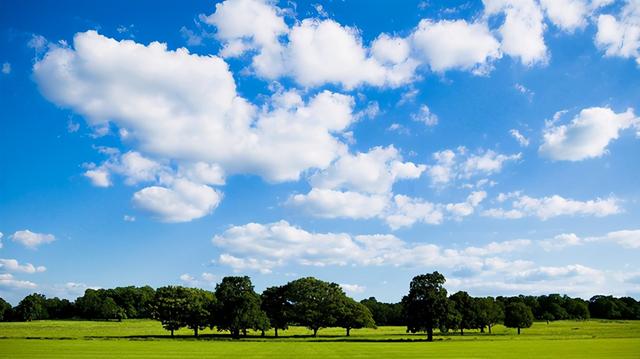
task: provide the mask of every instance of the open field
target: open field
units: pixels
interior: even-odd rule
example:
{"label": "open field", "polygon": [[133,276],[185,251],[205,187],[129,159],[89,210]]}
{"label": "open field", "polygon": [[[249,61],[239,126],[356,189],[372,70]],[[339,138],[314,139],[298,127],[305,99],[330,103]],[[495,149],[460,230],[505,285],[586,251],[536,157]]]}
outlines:
{"label": "open field", "polygon": [[121,322],[58,321],[39,321],[28,323],[0,323],[0,356],[11,358],[123,357],[132,358],[190,358],[225,357],[236,355],[248,358],[313,357],[332,358],[344,357],[357,358],[404,358],[470,358],[640,358],[640,321],[561,321],[548,324],[538,322],[518,336],[513,329],[497,326],[492,335],[475,332],[466,333],[461,337],[458,333],[437,334],[433,343],[423,342],[423,334],[406,334],[403,327],[381,327],[377,329],[354,330],[348,339],[341,328],[322,329],[318,338],[312,338],[308,329],[296,327],[284,332],[278,340],[272,337],[261,338],[258,333],[253,333],[247,338],[235,341],[217,332],[205,330],[199,339],[192,338],[191,332],[184,330],[177,332],[177,338],[171,339],[158,322],[146,320],[128,320]]}

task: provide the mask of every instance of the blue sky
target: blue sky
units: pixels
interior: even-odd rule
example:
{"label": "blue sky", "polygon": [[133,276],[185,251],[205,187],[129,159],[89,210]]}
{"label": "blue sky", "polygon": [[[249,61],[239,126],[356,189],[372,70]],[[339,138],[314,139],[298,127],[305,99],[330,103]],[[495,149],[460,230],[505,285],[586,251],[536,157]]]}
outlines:
{"label": "blue sky", "polygon": [[0,5],[0,233],[0,296],[15,303],[29,292],[74,298],[90,287],[179,284],[211,288],[225,275],[250,274],[258,289],[308,275],[340,283],[350,296],[396,301],[406,292],[409,280],[416,274],[437,270],[446,274],[448,290],[466,290],[475,295],[541,294],[559,292],[587,298],[600,293],[640,297],[640,227],[639,151],[640,121],[636,109],[640,100],[640,1],[593,0],[404,1],[396,4],[380,1],[273,2],[258,0],[229,0],[219,3],[206,1],[158,2],[5,2]]}

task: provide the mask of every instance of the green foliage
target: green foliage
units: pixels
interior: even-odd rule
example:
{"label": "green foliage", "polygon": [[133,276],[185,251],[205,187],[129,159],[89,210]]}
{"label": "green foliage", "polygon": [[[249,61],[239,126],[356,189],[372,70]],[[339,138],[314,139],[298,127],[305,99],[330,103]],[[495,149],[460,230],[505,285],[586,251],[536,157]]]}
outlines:
{"label": "green foliage", "polygon": [[462,336],[465,329],[473,329],[477,327],[477,323],[478,309],[476,303],[477,303],[467,292],[459,291],[450,296],[450,300],[453,304],[456,310],[460,315],[459,321],[457,324],[457,329],[459,329]]}
{"label": "green foliage", "polygon": [[274,329],[276,338],[278,335],[278,329],[287,330],[289,324],[291,307],[286,297],[287,289],[285,286],[273,286],[265,289],[261,296],[261,307],[269,319],[270,324]]}
{"label": "green foliage", "polygon": [[488,297],[484,298],[476,298],[476,313],[477,327],[483,331],[484,327],[488,327],[489,333],[491,333],[492,327],[497,324],[502,322],[504,319],[504,312],[502,306],[492,297]]}
{"label": "green foliage", "polygon": [[344,293],[338,284],[325,282],[312,277],[308,277],[289,282],[286,286],[287,298],[291,306],[291,310],[293,321],[298,324],[305,326],[312,330],[315,337],[319,329],[335,325],[339,315],[339,310],[343,303]]}
{"label": "green foliage", "polygon": [[402,310],[402,305],[399,303],[384,303],[377,301],[375,297],[371,297],[361,301],[372,313],[376,325],[384,326],[389,325],[405,325]]}
{"label": "green foliage", "polygon": [[11,319],[12,315],[12,308],[11,304],[7,302],[2,298],[0,298],[0,321],[7,321]]}
{"label": "green foliage", "polygon": [[532,326],[534,317],[531,309],[527,305],[522,302],[513,302],[508,305],[505,309],[505,317],[504,322],[505,326],[512,328],[517,328],[519,335],[521,328],[528,328]]}
{"label": "green foliage", "polygon": [[215,294],[219,302],[215,323],[219,330],[229,330],[235,338],[239,338],[241,330],[243,332],[249,329],[268,327],[268,320],[261,308],[261,303],[260,296],[256,293],[249,277],[246,276],[242,277],[225,277],[216,287]]}
{"label": "green foliage", "polygon": [[178,330],[186,325],[186,322],[184,314],[184,309],[187,305],[186,301],[187,297],[183,294],[185,288],[176,286],[167,286],[159,288],[158,289],[155,294],[153,310],[153,315],[154,319],[159,320],[164,328],[171,332],[171,336],[174,336],[174,331]]}
{"label": "green foliage", "polygon": [[27,296],[20,302],[16,308],[16,313],[18,320],[27,321],[47,319],[48,315],[46,307],[46,297],[41,294],[32,294]]}
{"label": "green foliage", "polygon": [[350,336],[350,329],[372,328],[375,327],[375,323],[372,314],[366,306],[352,299],[345,296],[342,300],[342,302],[338,308],[339,312],[337,318],[336,325],[346,329],[346,335]]}
{"label": "green foliage", "polygon": [[442,322],[446,320],[446,314],[448,309],[447,300],[447,291],[443,286],[446,280],[443,275],[436,271],[430,274],[419,275],[413,278],[410,284],[409,294],[402,299],[403,309],[406,317],[407,325],[407,330],[413,333],[420,331],[427,331],[427,340],[431,341],[433,337],[433,329],[439,326]]}

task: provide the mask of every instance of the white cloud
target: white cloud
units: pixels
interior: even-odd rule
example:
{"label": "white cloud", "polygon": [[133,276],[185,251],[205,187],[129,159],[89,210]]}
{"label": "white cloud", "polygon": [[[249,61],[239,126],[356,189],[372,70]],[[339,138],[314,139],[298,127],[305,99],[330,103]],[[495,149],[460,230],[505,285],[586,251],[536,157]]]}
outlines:
{"label": "white cloud", "polygon": [[99,167],[95,167],[86,171],[85,171],[83,175],[88,178],[93,185],[97,187],[110,187],[112,184],[110,177],[109,172],[106,168]]}
{"label": "white cloud", "polygon": [[[300,84],[304,86],[317,86],[327,83],[341,84],[348,89],[364,84],[368,84],[376,86],[398,86],[412,80],[417,61],[406,57],[399,63],[391,62],[384,65],[375,58],[368,55],[368,50],[363,45],[358,31],[354,28],[343,26],[332,20],[325,20],[305,19],[291,29],[288,37],[289,41],[286,50],[285,61],[292,77]],[[376,44],[378,56],[388,55],[388,50],[389,44],[384,37],[378,39]],[[390,60],[388,56],[383,60]],[[397,59],[405,56],[398,56]]]}
{"label": "white cloud", "polygon": [[575,264],[576,265],[556,266],[558,267],[548,266],[544,266],[516,273],[514,278],[518,281],[532,282],[554,280],[565,278],[570,278],[575,281],[594,282],[598,282],[604,279],[603,273],[600,271],[583,265]]}
{"label": "white cloud", "polygon": [[213,273],[204,272],[197,278],[187,273],[180,275],[179,279],[188,286],[193,287],[199,287],[205,285],[211,285],[215,284],[216,277]]}
{"label": "white cloud", "polygon": [[393,235],[378,234],[353,236],[345,233],[313,233],[291,225],[286,220],[268,224],[251,223],[240,226],[233,226],[221,234],[213,237],[212,241],[214,245],[228,252],[220,255],[218,263],[232,267],[237,271],[252,270],[270,274],[274,268],[292,264],[308,266],[339,266],[356,265],[365,266],[376,265],[407,266],[411,267],[438,266],[445,268],[471,267],[478,270],[486,269],[496,271],[530,267],[530,263],[506,261],[493,256],[518,251],[529,245],[528,241],[520,240],[501,243],[494,242],[482,247],[470,247],[460,250],[442,248],[436,245],[426,243],[410,244]]}
{"label": "white cloud", "polygon": [[626,112],[616,113],[609,108],[594,107],[584,109],[568,124],[556,126],[552,124],[544,130],[543,143],[539,149],[540,155],[556,160],[579,161],[585,159],[599,157],[607,153],[607,147],[610,142],[618,138],[621,131],[634,126],[639,126],[640,120],[635,115],[632,109],[628,109]]}
{"label": "white cloud", "polygon": [[590,16],[598,9],[604,6],[611,4],[614,0],[540,0],[541,7],[545,10],[547,16],[552,23],[559,28],[567,32],[572,33],[578,29],[583,29],[587,24]]}
{"label": "white cloud", "polygon": [[429,176],[433,186],[445,186],[458,179],[468,179],[479,176],[489,176],[500,172],[506,162],[519,160],[522,157],[520,153],[509,155],[501,154],[491,150],[481,150],[476,153],[470,153],[465,147],[460,147],[454,151],[449,149],[433,153],[432,156],[435,161],[434,165],[428,166],[426,172]]}
{"label": "white cloud", "polygon": [[486,198],[487,194],[485,191],[475,191],[470,194],[465,202],[457,203],[450,203],[445,206],[446,210],[451,213],[454,218],[459,220],[463,217],[468,216],[474,213],[476,207]]}
{"label": "white cloud", "polygon": [[616,231],[610,232],[602,236],[592,236],[582,238],[573,233],[565,233],[557,235],[552,238],[539,241],[540,246],[547,251],[558,250],[566,247],[582,245],[595,242],[602,243],[613,243],[627,249],[640,249],[640,230],[620,230]]}
{"label": "white cloud", "polygon": [[427,105],[423,105],[419,107],[419,111],[411,115],[411,119],[418,122],[421,122],[427,126],[434,126],[438,124],[438,116],[431,112]]}
{"label": "white cloud", "polygon": [[393,199],[390,209],[384,218],[387,224],[394,230],[404,227],[409,227],[418,222],[436,225],[442,223],[444,219],[444,215],[441,206],[421,199],[413,198],[403,195],[396,195]]}
{"label": "white cloud", "polygon": [[499,14],[504,14],[504,21],[498,30],[501,37],[501,51],[513,57],[518,57],[523,64],[529,66],[539,63],[545,64],[548,60],[548,54],[543,35],[545,30],[544,17],[541,9],[535,0],[483,0],[485,7],[485,16],[493,16]]}
{"label": "white cloud", "polygon": [[388,195],[384,194],[365,194],[357,192],[317,188],[313,188],[306,194],[297,194],[290,197],[287,204],[303,208],[308,213],[318,217],[327,218],[342,218],[365,219],[376,217],[382,214],[388,203]]}
{"label": "white cloud", "polygon": [[141,209],[149,212],[162,221],[169,222],[185,222],[202,217],[212,212],[218,205],[222,198],[222,194],[210,187],[205,185],[199,184],[183,179],[177,179],[171,182],[170,187],[152,186],[144,188],[136,192],[133,196],[133,201],[135,205]]}
{"label": "white cloud", "polygon": [[627,0],[624,6],[617,17],[609,14],[599,15],[597,23],[598,31],[596,35],[595,42],[598,47],[605,51],[605,56],[616,56],[626,58],[635,58],[636,62],[640,65],[640,3],[636,0]]}
{"label": "white cloud", "polygon": [[127,222],[135,222],[136,220],[137,219],[133,216],[129,215],[124,215],[123,218],[124,221]]}
{"label": "white cloud", "polygon": [[220,54],[224,57],[237,57],[248,51],[258,52],[253,58],[252,65],[258,73],[269,78],[274,78],[283,74],[284,70],[282,57],[283,48],[278,38],[282,35],[287,34],[289,30],[279,12],[278,8],[262,0],[228,0],[216,5],[216,11],[212,14],[201,19],[206,23],[215,26],[217,30],[215,37],[224,44]]}
{"label": "white cloud", "polygon": [[13,289],[32,289],[37,287],[37,285],[31,281],[27,281],[15,279],[14,275],[7,273],[3,273],[5,274],[0,274],[0,287],[12,288]]}
{"label": "white cloud", "polygon": [[0,232],[0,250],[3,246],[2,239],[4,235],[2,234],[4,233]]}
{"label": "white cloud", "polygon": [[236,272],[243,272],[249,270],[253,271],[257,271],[263,274],[267,274],[271,273],[273,268],[279,265],[278,261],[260,260],[253,258],[241,258],[237,257],[227,254],[220,254],[218,261],[220,264],[229,266]]}
{"label": "white cloud", "polygon": [[610,197],[605,199],[597,198],[593,200],[582,201],[569,199],[556,195],[539,198],[535,198],[519,193],[515,193],[509,197],[513,198],[511,205],[512,209],[503,209],[499,208],[483,211],[483,215],[489,217],[505,219],[515,219],[527,216],[535,216],[543,220],[561,216],[577,216],[575,215],[602,217],[619,213],[622,211],[616,198]]}
{"label": "white cloud", "polygon": [[51,234],[39,233],[32,232],[29,230],[21,230],[17,231],[12,235],[10,237],[13,241],[21,244],[30,249],[34,249],[43,244],[46,244],[55,241],[55,236]]}
{"label": "white cloud", "polygon": [[366,288],[366,287],[361,285],[355,284],[351,284],[341,283],[340,286],[345,292],[352,294],[361,294],[365,292]]}
{"label": "white cloud", "polygon": [[6,75],[10,74],[12,69],[11,66],[12,65],[8,62],[4,62],[2,65],[1,72]]}
{"label": "white cloud", "polygon": [[523,135],[516,129],[512,129],[511,128],[510,133],[517,141],[522,147],[526,147],[528,146],[530,142],[528,138],[527,138]]}
{"label": "white cloud", "polygon": [[419,178],[427,166],[417,165],[411,162],[403,162],[402,157],[394,145],[386,147],[375,147],[366,152],[360,152],[354,155],[348,154],[343,155],[328,168],[311,176],[309,181],[314,188],[341,189],[381,194],[391,192],[393,184],[398,180]]}
{"label": "white cloud", "polygon": [[103,125],[109,121],[128,131],[127,139],[136,141],[140,152],[157,158],[219,165],[228,174],[243,173],[258,174],[271,181],[297,180],[301,172],[310,168],[325,168],[338,154],[345,152],[345,147],[333,134],[344,130],[355,120],[352,113],[353,101],[352,97],[324,91],[311,98],[308,103],[289,108],[269,106],[259,111],[236,93],[234,80],[225,62],[217,57],[192,55],[185,49],[168,51],[165,44],[155,42],[145,46],[128,40],[116,41],[90,31],[77,34],[74,39],[75,48],[55,47],[49,50],[44,58],[34,65],[34,76],[42,92],[48,99],[61,106],[68,107],[81,114],[94,126]]}
{"label": "white cloud", "polygon": [[446,20],[435,22],[423,18],[411,36],[415,50],[434,72],[442,72],[453,69],[467,70],[479,74],[485,74],[490,68],[493,61],[501,57],[498,42],[492,35],[485,23],[468,23],[464,20],[450,21]]}
{"label": "white cloud", "polygon": [[38,273],[46,271],[46,267],[42,266],[35,266],[31,263],[21,264],[15,259],[0,259],[0,269],[11,272],[30,273],[28,274]]}

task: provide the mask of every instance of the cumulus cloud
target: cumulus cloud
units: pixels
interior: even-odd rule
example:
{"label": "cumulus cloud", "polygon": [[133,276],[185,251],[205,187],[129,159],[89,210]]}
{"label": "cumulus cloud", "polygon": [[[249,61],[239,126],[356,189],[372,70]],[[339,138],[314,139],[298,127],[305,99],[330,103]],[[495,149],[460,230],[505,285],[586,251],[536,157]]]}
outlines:
{"label": "cumulus cloud", "polygon": [[306,194],[295,194],[289,198],[288,204],[302,208],[308,213],[317,217],[328,218],[341,218],[366,219],[376,217],[382,214],[388,203],[388,195],[384,194],[364,194],[359,192],[349,191],[343,191],[319,188],[313,188]]}
{"label": "cumulus cloud", "polygon": [[11,64],[8,62],[4,62],[1,67],[1,70],[2,74],[7,75],[11,73],[12,67],[11,69]]}
{"label": "cumulus cloud", "polygon": [[373,193],[386,193],[391,192],[393,184],[398,180],[409,179],[418,179],[427,166],[421,164],[417,165],[411,162],[404,162],[399,152],[394,146],[385,147],[375,147],[366,152],[343,155],[328,168],[313,175],[310,179],[311,186],[318,188],[342,189]]}
{"label": "cumulus cloud", "polygon": [[0,269],[11,272],[30,273],[28,274],[38,273],[46,271],[46,267],[42,266],[35,266],[31,263],[21,264],[15,259],[0,259]]}
{"label": "cumulus cloud", "polygon": [[560,216],[588,216],[603,217],[619,213],[622,211],[616,198],[612,197],[604,199],[600,198],[584,201],[569,199],[556,195],[538,198],[531,197],[518,192],[506,195],[502,194],[498,197],[499,201],[502,200],[512,199],[511,205],[511,209],[497,208],[489,209],[482,212],[484,216],[503,219],[516,219],[528,216],[534,216],[544,220]]}
{"label": "cumulus cloud", "polygon": [[355,236],[344,233],[313,233],[292,225],[285,221],[281,221],[268,224],[251,223],[232,227],[212,239],[213,244],[227,252],[220,255],[218,263],[230,266],[236,270],[252,270],[270,274],[275,268],[290,264],[297,264],[307,266],[342,266],[351,265],[368,266],[372,265],[411,266],[440,266],[446,268],[456,268],[462,266],[484,269],[500,270],[511,265],[525,265],[498,259],[493,256],[519,250],[529,245],[527,241],[516,241],[503,244],[497,242],[481,247],[471,247],[460,250],[443,248],[437,245],[424,243],[410,244],[393,235],[384,234],[362,235]]}
{"label": "cumulus cloud", "polygon": [[[215,190],[200,185],[222,185],[227,174],[257,174],[271,182],[297,180],[302,172],[312,168],[325,168],[346,151],[346,145],[338,137],[358,118],[353,114],[354,100],[349,96],[323,91],[304,101],[296,91],[278,92],[259,109],[237,94],[234,79],[224,60],[215,56],[201,56],[190,54],[187,49],[168,50],[165,44],[154,42],[146,46],[129,40],[117,41],[100,35],[94,31],[76,34],[73,47],[51,46],[45,56],[34,65],[34,77],[44,95],[53,102],[83,115],[91,126],[103,128],[109,124],[115,125],[127,144],[135,144],[138,148],[113,157],[100,165],[90,164],[85,175],[97,186],[107,187],[112,184],[112,174],[119,174],[131,185],[151,181],[158,185],[145,188],[135,194],[134,200],[139,206],[158,213],[160,218],[176,222],[180,216],[156,211],[157,204],[175,200],[171,208],[180,208],[191,214],[182,219],[207,214],[218,202]],[[209,200],[205,203],[185,204],[186,193],[198,189]],[[186,179],[194,185],[184,184]]]}
{"label": "cumulus cloud", "polygon": [[552,238],[539,241],[540,246],[547,251],[558,250],[562,249],[566,247],[584,245],[584,244],[597,242],[602,243],[612,243],[628,249],[640,249],[640,230],[621,230],[610,232],[602,236],[591,236],[582,238],[573,233],[565,233],[557,235]]}
{"label": "cumulus cloud", "polygon": [[236,93],[235,82],[227,64],[220,57],[192,55],[185,48],[170,52],[164,44],[154,42],[146,46],[129,40],[117,41],[100,35],[93,31],[75,34],[74,48],[56,47],[49,50],[43,59],[34,65],[34,76],[42,92],[48,99],[61,106],[68,107],[81,114],[94,126],[111,122],[128,132],[128,139],[137,140],[141,151],[159,158],[219,165],[226,173],[245,173],[258,174],[271,181],[296,180],[302,171],[313,167],[324,168],[344,150],[344,145],[332,135],[347,128],[354,119],[352,115],[353,101],[352,97],[324,91],[311,98],[307,104],[299,103],[292,107],[269,107],[259,111]]}
{"label": "cumulus cloud", "polygon": [[411,38],[416,51],[422,59],[434,72],[442,72],[453,69],[469,70],[477,74],[485,74],[491,67],[492,61],[501,57],[499,42],[492,35],[485,23],[469,23],[464,20],[449,21],[445,20],[436,22],[426,19],[422,19],[412,34]]}
{"label": "cumulus cloud", "polygon": [[635,0],[627,0],[625,4],[618,15],[603,14],[598,17],[597,25],[598,29],[595,40],[596,45],[604,51],[606,56],[615,56],[625,58],[634,58],[640,66],[640,3]]}
{"label": "cumulus cloud", "polygon": [[195,183],[184,179],[177,179],[171,182],[170,187],[154,186],[146,187],[133,194],[133,203],[139,208],[149,212],[162,221],[169,222],[184,222],[199,218],[211,213],[218,205],[222,198],[222,194],[210,187],[205,185]]}
{"label": "cumulus cloud", "polygon": [[437,115],[431,112],[431,111],[427,105],[421,105],[418,112],[411,114],[411,119],[417,122],[421,122],[427,126],[433,126],[437,125],[439,120]]}
{"label": "cumulus cloud", "polygon": [[21,230],[17,231],[9,237],[13,240],[11,241],[17,242],[21,244],[30,249],[34,249],[43,244],[46,244],[55,241],[55,236],[51,234],[39,233],[33,232],[29,230]]}
{"label": "cumulus cloud", "polygon": [[460,147],[454,151],[449,149],[433,153],[432,157],[436,164],[428,166],[426,172],[430,177],[432,185],[437,186],[443,186],[449,184],[457,179],[468,179],[479,176],[488,176],[500,172],[503,166],[506,162],[519,160],[522,157],[520,153],[509,155],[501,154],[491,150],[481,150],[476,153],[470,153],[465,147]]}
{"label": "cumulus cloud", "polygon": [[548,60],[548,53],[544,38],[545,24],[542,10],[535,0],[483,0],[485,7],[485,14],[488,18],[499,14],[504,15],[504,20],[498,31],[501,38],[501,51],[513,57],[517,57],[525,65],[530,66],[536,64],[545,64]]}
{"label": "cumulus cloud", "polygon": [[5,274],[0,274],[0,287],[3,287],[11,289],[32,289],[38,287],[34,282],[16,279],[12,274],[8,273],[3,273]]}
{"label": "cumulus cloud", "polygon": [[618,138],[621,131],[640,124],[640,120],[635,115],[632,109],[628,109],[626,112],[616,113],[609,108],[593,107],[581,110],[569,124],[557,125],[551,124],[544,130],[543,142],[539,149],[539,154],[554,160],[578,161],[590,158],[597,158],[607,153],[607,147],[610,142]]}

